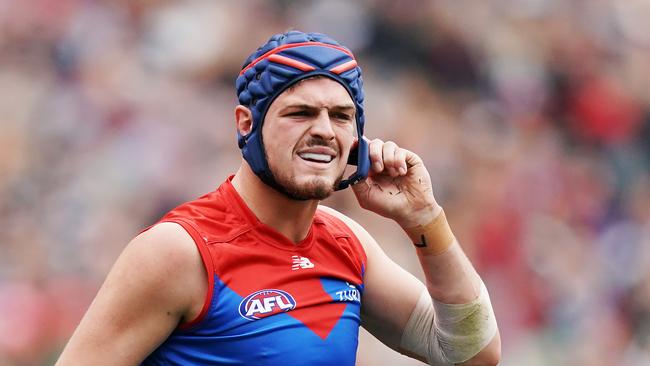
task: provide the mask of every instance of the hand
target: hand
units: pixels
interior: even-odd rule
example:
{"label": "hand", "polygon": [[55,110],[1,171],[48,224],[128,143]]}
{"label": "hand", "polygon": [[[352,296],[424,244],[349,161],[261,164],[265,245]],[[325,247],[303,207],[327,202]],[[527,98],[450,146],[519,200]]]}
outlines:
{"label": "hand", "polygon": [[352,188],[361,207],[396,221],[402,228],[409,228],[429,223],[443,210],[434,199],[430,176],[419,156],[408,150],[398,147],[393,141],[384,142],[378,138],[369,142],[369,150],[371,166],[368,178],[352,186]]}

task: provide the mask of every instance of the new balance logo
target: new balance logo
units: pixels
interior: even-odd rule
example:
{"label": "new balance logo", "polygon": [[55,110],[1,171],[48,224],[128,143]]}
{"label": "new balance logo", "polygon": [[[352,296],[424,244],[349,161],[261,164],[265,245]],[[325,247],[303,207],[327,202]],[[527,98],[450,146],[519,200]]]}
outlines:
{"label": "new balance logo", "polygon": [[308,258],[295,255],[293,256],[292,257],[292,270],[314,268],[314,265]]}

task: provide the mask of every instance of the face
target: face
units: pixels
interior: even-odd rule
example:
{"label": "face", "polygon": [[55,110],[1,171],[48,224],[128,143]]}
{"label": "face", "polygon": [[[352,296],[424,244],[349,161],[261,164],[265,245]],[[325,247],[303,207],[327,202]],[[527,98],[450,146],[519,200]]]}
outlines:
{"label": "face", "polygon": [[348,155],[354,141],[355,113],[355,105],[344,87],[334,80],[324,77],[303,80],[277,97],[270,106],[267,112],[262,131],[265,150],[269,167],[276,181],[288,192],[290,197],[298,200],[324,199],[332,193],[342,178],[347,163]]}

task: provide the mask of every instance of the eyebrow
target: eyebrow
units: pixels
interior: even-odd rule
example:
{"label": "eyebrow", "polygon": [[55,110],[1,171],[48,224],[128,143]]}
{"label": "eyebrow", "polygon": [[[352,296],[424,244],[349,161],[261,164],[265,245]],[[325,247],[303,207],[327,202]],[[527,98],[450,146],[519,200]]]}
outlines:
{"label": "eyebrow", "polygon": [[[281,109],[283,111],[289,109],[317,109],[321,108],[310,104],[299,103],[297,104],[291,104],[286,106]],[[354,104],[340,104],[342,105],[325,106],[328,110],[345,111],[351,110],[355,112],[356,108]]]}

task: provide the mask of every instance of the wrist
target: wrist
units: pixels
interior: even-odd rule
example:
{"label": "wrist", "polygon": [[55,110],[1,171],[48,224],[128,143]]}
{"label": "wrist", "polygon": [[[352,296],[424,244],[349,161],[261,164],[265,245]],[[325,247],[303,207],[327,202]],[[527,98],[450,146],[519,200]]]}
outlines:
{"label": "wrist", "polygon": [[434,255],[441,254],[454,244],[455,238],[447,221],[444,211],[440,208],[437,215],[431,220],[424,225],[420,225],[408,227],[402,227],[419,251],[427,254]]}
{"label": "wrist", "polygon": [[442,207],[437,204],[434,204],[415,211],[410,212],[408,216],[395,221],[405,230],[419,226],[423,226],[431,222],[441,215],[443,211]]}

